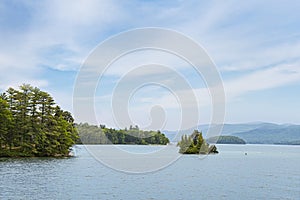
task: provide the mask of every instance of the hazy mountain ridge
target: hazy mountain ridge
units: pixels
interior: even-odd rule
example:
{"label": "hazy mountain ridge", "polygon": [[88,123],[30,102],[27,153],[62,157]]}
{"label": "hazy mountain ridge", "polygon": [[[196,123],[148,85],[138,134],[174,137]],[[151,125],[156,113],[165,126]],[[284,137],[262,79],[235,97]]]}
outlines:
{"label": "hazy mountain ridge", "polygon": [[[255,144],[299,144],[300,138],[300,125],[290,124],[280,124],[261,122],[251,122],[253,123],[230,124],[224,124],[223,129],[220,135],[229,135],[236,136],[246,141],[246,143]],[[191,134],[194,129],[198,129],[198,130],[203,132],[205,138],[209,127],[209,125],[205,124],[191,129],[178,132],[174,131],[163,131],[170,141],[177,142],[180,138],[182,134]]]}
{"label": "hazy mountain ridge", "polygon": [[272,126],[264,126],[251,130],[243,132],[233,133],[232,135],[239,137],[243,139],[248,143],[269,144],[276,144],[280,143],[285,144],[289,144],[300,140],[300,125],[276,125]]}

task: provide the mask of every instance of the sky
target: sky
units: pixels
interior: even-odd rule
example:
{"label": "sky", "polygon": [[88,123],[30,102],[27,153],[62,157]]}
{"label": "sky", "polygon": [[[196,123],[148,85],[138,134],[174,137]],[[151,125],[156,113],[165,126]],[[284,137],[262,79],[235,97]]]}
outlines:
{"label": "sky", "polygon": [[[213,61],[222,79],[226,97],[225,108],[225,123],[270,122],[282,124],[287,123],[300,124],[300,1],[283,1],[192,1],[116,1],[112,0],[60,1],[25,1],[3,0],[0,3],[0,92],[4,91],[9,87],[16,87],[24,83],[28,83],[50,93],[62,108],[73,112],[73,89],[80,69],[90,54],[100,43],[117,34],[133,29],[148,27],[157,27],[176,31],[191,38],[204,48],[208,55]],[[111,65],[104,74],[95,92],[95,111],[98,122],[116,128],[116,124],[112,110],[112,98],[120,80],[128,73],[142,65],[153,63],[168,65],[187,81],[197,100],[199,112],[198,124],[211,123],[212,101],[204,79],[198,76],[190,65],[178,57],[165,52],[146,50],[124,56]],[[184,109],[168,88],[153,84],[147,84],[132,92],[132,97],[128,101],[128,111],[133,123],[145,128],[154,121],[164,121],[159,128],[172,130],[177,128],[180,121],[180,109]],[[145,80],[164,80],[166,84],[175,84],[167,71],[159,70],[151,71],[138,77]],[[151,112],[157,113],[151,119]],[[75,116],[77,122],[83,121]]]}

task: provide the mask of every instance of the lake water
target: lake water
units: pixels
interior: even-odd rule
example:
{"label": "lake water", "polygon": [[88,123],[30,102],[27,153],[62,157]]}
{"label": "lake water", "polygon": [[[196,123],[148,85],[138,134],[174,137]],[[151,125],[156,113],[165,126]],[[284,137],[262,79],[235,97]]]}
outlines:
{"label": "lake water", "polygon": [[[126,199],[300,199],[300,146],[252,145],[218,145],[219,155],[210,155],[204,159],[200,159],[198,155],[183,155],[177,161],[162,169],[151,173],[131,174],[117,171],[104,165],[88,153],[84,146],[76,146],[76,158],[55,159],[51,158],[0,159],[0,199]],[[131,146],[136,151],[147,152],[152,148],[157,150],[158,146]]]}

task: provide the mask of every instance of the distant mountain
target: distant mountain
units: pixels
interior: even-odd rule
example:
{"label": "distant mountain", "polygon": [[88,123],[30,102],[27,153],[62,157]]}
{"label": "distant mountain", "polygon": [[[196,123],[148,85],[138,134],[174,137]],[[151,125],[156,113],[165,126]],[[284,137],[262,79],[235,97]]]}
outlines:
{"label": "distant mountain", "polygon": [[262,126],[252,130],[241,132],[231,134],[238,137],[239,137],[243,139],[248,143],[265,144],[288,144],[293,143],[300,140],[300,125],[275,125],[271,126]]}
{"label": "distant mountain", "polygon": [[[254,123],[232,124],[224,124],[223,129],[220,135],[224,136],[229,135],[236,136],[246,141],[246,143],[257,144],[299,144],[300,138],[300,125],[288,124],[279,124],[260,122],[252,122]],[[163,131],[170,141],[176,142],[180,140],[182,134],[191,134],[195,128],[203,132],[205,138],[209,127],[206,123],[205,125],[200,125],[197,127],[177,132],[173,131]]]}

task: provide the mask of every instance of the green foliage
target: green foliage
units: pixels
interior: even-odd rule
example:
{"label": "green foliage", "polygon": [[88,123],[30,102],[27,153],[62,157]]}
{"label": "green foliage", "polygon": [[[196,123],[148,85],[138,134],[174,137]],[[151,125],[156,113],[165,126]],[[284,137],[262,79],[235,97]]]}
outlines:
{"label": "green foliage", "polygon": [[78,136],[77,131],[74,124],[74,120],[72,116],[69,112],[61,110],[59,106],[56,105],[52,97],[47,93],[42,91],[38,88],[25,84],[24,84],[17,89],[10,88],[0,96],[0,156],[65,156],[69,154],[69,149],[75,142]]}
{"label": "green foliage", "polygon": [[217,137],[212,137],[207,140],[208,143],[227,144],[246,144],[246,142],[242,139],[238,137],[234,136],[215,136]]}
{"label": "green foliage", "polygon": [[12,128],[12,119],[13,121],[12,115],[9,109],[8,108],[9,106],[7,102],[1,97],[0,98],[0,149],[2,149],[2,146],[6,144],[9,140],[9,129]]}
{"label": "green foliage", "polygon": [[165,145],[169,143],[169,139],[165,135],[159,131],[144,131],[140,130],[138,126],[130,126],[129,130],[127,128],[119,130],[114,129],[110,128],[107,128],[103,125],[98,126],[92,125],[87,124],[89,123],[81,123],[77,125],[80,138],[76,143],[93,144],[139,144],[143,145],[152,144],[158,144]]}
{"label": "green foliage", "polygon": [[181,139],[182,140],[178,142],[177,146],[179,146],[179,153],[186,154],[201,154],[218,153],[216,146],[213,145],[209,146],[209,145],[205,140],[202,135],[202,133],[197,130],[193,130],[195,131],[189,136],[185,135],[182,135]]}

